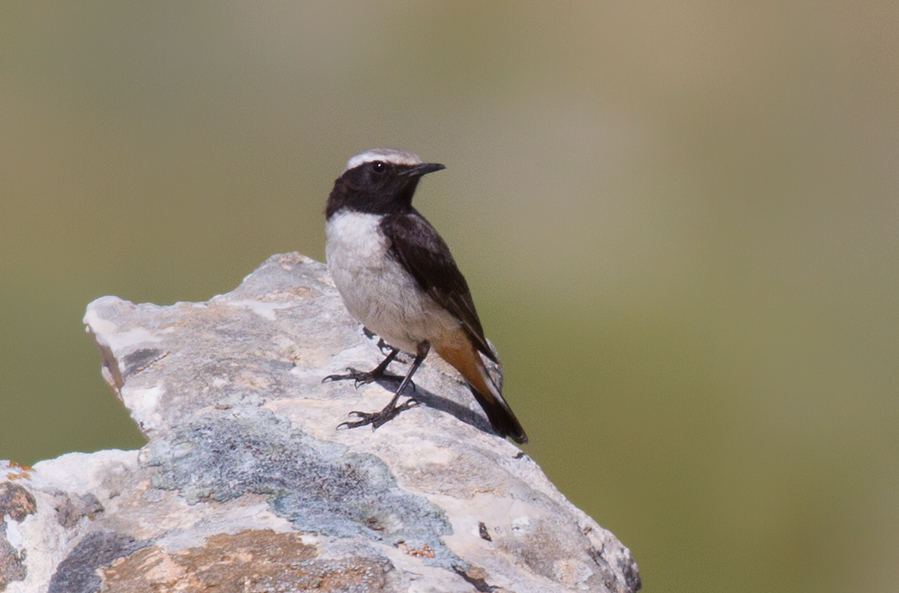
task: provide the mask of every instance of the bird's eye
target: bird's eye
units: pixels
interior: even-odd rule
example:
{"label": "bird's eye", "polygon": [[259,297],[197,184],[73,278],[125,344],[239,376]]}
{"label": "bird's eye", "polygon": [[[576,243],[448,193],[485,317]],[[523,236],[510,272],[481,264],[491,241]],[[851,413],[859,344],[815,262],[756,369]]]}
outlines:
{"label": "bird's eye", "polygon": [[387,165],[381,161],[374,161],[371,165],[371,169],[376,173],[381,174],[385,173],[387,169]]}

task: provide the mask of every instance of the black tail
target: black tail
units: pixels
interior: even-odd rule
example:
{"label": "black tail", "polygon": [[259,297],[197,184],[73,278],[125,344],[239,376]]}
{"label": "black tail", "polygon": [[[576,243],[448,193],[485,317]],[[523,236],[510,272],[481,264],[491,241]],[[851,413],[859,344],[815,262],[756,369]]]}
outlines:
{"label": "black tail", "polygon": [[510,438],[517,443],[523,444],[528,442],[528,438],[523,428],[511,409],[501,397],[497,398],[493,394],[485,395],[476,390],[473,386],[469,385],[471,392],[482,408],[485,412],[493,429],[502,436]]}
{"label": "black tail", "polygon": [[447,362],[460,372],[468,383],[475,398],[483,409],[495,431],[503,437],[508,437],[521,444],[526,443],[528,439],[520,423],[503,398],[499,389],[490,376],[478,351],[473,342],[467,340],[462,343],[449,341],[436,346],[437,353]]}

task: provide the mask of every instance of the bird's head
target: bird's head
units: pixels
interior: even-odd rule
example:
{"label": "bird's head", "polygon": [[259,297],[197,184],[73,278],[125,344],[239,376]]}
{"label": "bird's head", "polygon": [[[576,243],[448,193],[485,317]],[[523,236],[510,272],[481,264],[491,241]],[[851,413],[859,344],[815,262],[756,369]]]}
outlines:
{"label": "bird's head", "polygon": [[350,158],[345,169],[337,179],[328,200],[326,214],[329,218],[334,213],[344,208],[349,208],[355,211],[374,214],[385,214],[404,211],[411,208],[411,202],[420,177],[426,174],[446,168],[442,164],[422,162],[418,156],[410,152],[392,148],[374,148],[358,154]]}

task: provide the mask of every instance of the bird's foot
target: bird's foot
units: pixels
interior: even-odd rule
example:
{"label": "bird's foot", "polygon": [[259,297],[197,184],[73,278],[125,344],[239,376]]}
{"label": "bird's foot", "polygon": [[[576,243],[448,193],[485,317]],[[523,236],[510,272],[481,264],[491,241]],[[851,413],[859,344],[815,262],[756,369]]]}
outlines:
{"label": "bird's foot", "polygon": [[360,418],[357,420],[344,422],[337,426],[338,429],[350,429],[368,425],[372,425],[372,429],[374,430],[385,424],[406,410],[419,405],[419,401],[413,398],[409,398],[402,404],[398,406],[389,405],[380,411],[374,413],[370,413],[358,411],[351,411],[348,415]]}
{"label": "bird's foot", "polygon": [[354,387],[357,388],[362,385],[385,379],[398,381],[402,379],[401,377],[384,372],[378,372],[377,369],[373,371],[360,371],[356,369],[347,367],[347,374],[335,374],[327,376],[322,380],[322,383],[345,380],[354,380]]}

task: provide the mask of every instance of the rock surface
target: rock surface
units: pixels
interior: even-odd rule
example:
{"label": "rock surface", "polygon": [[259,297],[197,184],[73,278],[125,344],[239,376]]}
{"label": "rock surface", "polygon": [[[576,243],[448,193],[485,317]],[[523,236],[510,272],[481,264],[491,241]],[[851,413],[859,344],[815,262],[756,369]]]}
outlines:
{"label": "rock surface", "polygon": [[[509,442],[494,435],[479,408],[452,369],[433,354],[415,376],[420,404],[378,429],[336,430],[352,410],[376,411],[389,401],[391,384],[322,383],[322,378],[351,366],[368,370],[382,359],[375,339],[366,337],[345,310],[324,266],[297,253],[272,256],[234,291],[203,303],[135,304],[110,296],[90,303],[84,321],[103,355],[103,375],[149,440],[142,450],[69,454],[28,467],[0,461],[0,591],[58,593],[172,591],[400,591],[429,592],[514,591],[518,593],[560,591],[633,592],[641,586],[635,562],[616,538],[571,504],[550,483],[535,462]],[[391,368],[402,373],[402,360]]]}

